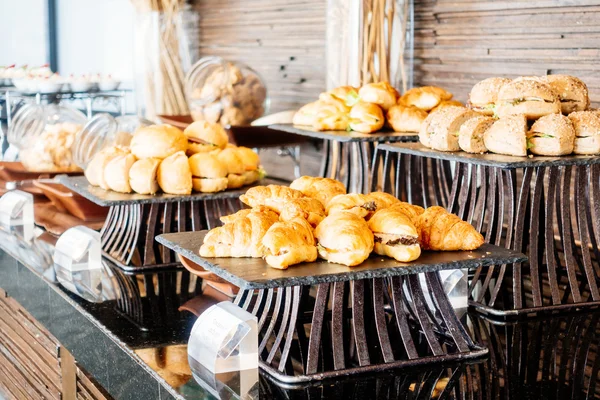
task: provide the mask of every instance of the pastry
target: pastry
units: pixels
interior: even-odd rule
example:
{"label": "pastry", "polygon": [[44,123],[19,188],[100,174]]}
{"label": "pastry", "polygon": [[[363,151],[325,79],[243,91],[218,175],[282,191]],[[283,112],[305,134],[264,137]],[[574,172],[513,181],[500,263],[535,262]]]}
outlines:
{"label": "pastry", "polygon": [[448,212],[444,208],[437,206],[433,206],[425,210],[425,212],[418,217],[415,224],[419,232],[419,241],[422,249],[426,250],[443,251],[474,250],[480,247],[484,242],[483,236],[470,224],[462,220],[457,216]]}
{"label": "pastry", "polygon": [[587,110],[590,104],[588,89],[585,83],[576,77],[568,75],[548,75],[546,78],[550,86],[559,97],[561,105],[561,110],[563,114],[569,114],[573,112]]}
{"label": "pastry", "polygon": [[493,118],[482,115],[468,120],[460,128],[458,141],[460,149],[469,153],[485,153],[487,150],[484,143],[483,137],[484,133],[488,130],[495,121]]}
{"label": "pastry", "polygon": [[400,202],[388,207],[391,208],[396,209],[402,212],[411,219],[414,225],[417,219],[420,215],[424,213],[425,209],[417,205],[413,205],[409,203],[404,202]]}
{"label": "pastry", "polygon": [[246,179],[245,173],[244,173],[240,175],[236,174],[228,174],[227,179],[227,188],[230,189],[236,189],[240,188],[245,185]]}
{"label": "pastry", "polygon": [[575,130],[572,123],[569,118],[560,114],[550,114],[539,119],[533,124],[527,136],[527,147],[530,152],[537,155],[556,156],[570,154],[573,152],[575,139]]}
{"label": "pastry", "polygon": [[582,154],[593,155],[600,154],[600,114],[590,111],[581,111],[577,112],[573,112],[568,116],[574,127],[576,136],[574,143],[574,148],[573,152],[576,154]]}
{"label": "pastry", "polygon": [[382,109],[386,111],[396,104],[399,95],[398,91],[387,82],[371,83],[364,85],[360,88],[358,93],[361,101],[365,102],[378,104]]}
{"label": "pastry", "polygon": [[374,251],[378,254],[388,256],[402,262],[409,262],[418,258],[421,252],[419,244],[419,235],[417,230],[410,217],[403,212],[400,208],[386,208],[376,212],[369,221],[368,225],[374,235]]}
{"label": "pastry", "polygon": [[262,238],[262,245],[265,250],[265,259],[268,265],[274,268],[281,269],[286,269],[292,265],[304,262],[314,262],[317,258],[317,251],[311,225],[302,218],[292,218],[294,219],[274,223]]}
{"label": "pastry", "polygon": [[342,101],[347,104],[355,101],[359,97],[358,92],[359,89],[352,86],[341,86],[320,94],[319,100],[324,101],[328,101],[333,98]]}
{"label": "pastry", "polygon": [[350,109],[345,103],[340,100],[336,100],[332,99],[332,101],[324,102],[320,101],[319,104],[315,119],[312,126],[319,131],[346,130],[349,128],[349,115]]}
{"label": "pastry", "polygon": [[294,114],[292,122],[295,125],[299,125],[312,126],[316,120],[316,116],[319,109],[321,103],[318,101],[306,104],[302,107]]}
{"label": "pastry", "polygon": [[170,125],[165,124],[163,125],[153,125],[140,128],[132,139],[130,144],[131,152],[137,159],[148,158],[155,158],[164,159],[180,151],[186,151],[188,146],[188,140],[182,131],[177,128]]}
{"label": "pastry", "polygon": [[227,173],[228,183],[227,188],[232,189],[239,188],[243,186],[245,182],[245,178],[244,174],[246,170],[244,162],[237,149],[238,148],[228,147],[223,150],[214,152],[219,161],[225,165],[227,169]]}
{"label": "pastry", "polygon": [[439,87],[431,86],[423,86],[425,87],[412,88],[402,95],[398,102],[400,104],[406,106],[414,106],[425,111],[429,111],[439,105],[443,101],[452,99],[452,94]]}
{"label": "pastry", "polygon": [[362,218],[367,218],[377,210],[377,205],[375,200],[367,195],[355,193],[349,194],[341,194],[336,196],[329,201],[326,208],[328,216],[329,215],[339,212],[351,212]]}
{"label": "pastry", "polygon": [[192,188],[192,176],[187,156],[186,156],[184,151],[180,151],[166,158],[159,164],[157,174],[157,180],[160,187],[165,193],[182,195],[191,194]]}
{"label": "pastry", "polygon": [[303,197],[305,198],[292,199],[285,203],[281,208],[280,219],[285,221],[300,217],[306,220],[311,226],[316,227],[326,215],[324,207],[320,201],[309,197]]}
{"label": "pastry", "polygon": [[346,194],[345,186],[339,181],[333,179],[307,176],[303,176],[291,182],[290,187],[291,188],[299,191],[306,196],[317,199],[326,207],[330,199],[340,194]]}
{"label": "pastry", "polygon": [[237,147],[238,155],[242,161],[246,172],[243,173],[244,181],[244,185],[249,185],[259,180],[264,175],[264,171],[260,169],[260,158],[258,154],[251,149],[246,147],[241,146]]}
{"label": "pastry", "polygon": [[387,113],[387,121],[395,132],[419,132],[422,123],[427,117],[427,112],[414,106],[406,106],[398,104],[390,108]]}
{"label": "pastry", "polygon": [[430,111],[433,111],[438,110],[447,107],[464,107],[465,105],[459,101],[455,100],[444,100]]}
{"label": "pastry", "polygon": [[223,127],[219,124],[206,121],[196,121],[188,126],[184,131],[184,133],[188,141],[188,155],[192,155],[201,152],[209,152],[218,149],[224,149],[228,143],[228,136]]}
{"label": "pastry", "polygon": [[376,206],[376,209],[379,210],[390,207],[401,202],[394,196],[390,194],[383,192],[372,192],[367,195],[370,199],[374,201]]}
{"label": "pastry", "polygon": [[294,199],[298,199],[305,196],[299,191],[288,187],[275,185],[269,185],[267,186],[256,186],[247,190],[246,193],[240,196],[240,201],[251,207],[256,207],[261,205],[269,207],[276,211],[277,213],[281,213],[283,208],[287,202]]}
{"label": "pastry", "polygon": [[274,209],[264,206],[259,206],[252,208],[242,209],[233,214],[220,217],[220,221],[224,224],[232,222],[239,218],[243,218],[247,216],[250,212],[266,213],[271,212],[275,213]]}
{"label": "pastry", "polygon": [[492,124],[492,125],[484,134],[484,146],[493,153],[517,156],[527,156],[527,141],[526,137],[528,129],[527,124],[527,118],[522,114],[504,116]]}
{"label": "pastry", "polygon": [[[55,122],[49,117],[47,123],[44,127],[40,135],[30,139],[25,139],[19,154],[20,161],[27,171],[42,172],[81,172],[80,167],[74,162],[72,149],[78,133],[83,127],[77,123],[65,122]],[[42,120],[37,120],[38,123],[46,122],[45,117],[41,116]],[[28,125],[25,129],[30,128]]]}
{"label": "pastry", "polygon": [[86,168],[84,173],[89,183],[94,186],[100,186],[108,190],[108,185],[104,179],[104,170],[109,161],[113,158],[119,155],[127,154],[128,150],[118,146],[110,146],[96,153]]}
{"label": "pastry", "polygon": [[250,212],[243,217],[238,218],[228,223],[221,227],[214,228],[207,233],[200,249],[200,255],[203,257],[248,257],[259,258],[266,255],[265,248],[262,243],[262,239],[268,230],[278,219],[277,213],[270,211],[262,212]]}
{"label": "pastry", "polygon": [[109,189],[122,193],[131,193],[132,189],[129,182],[129,173],[131,168],[136,161],[135,156],[130,153],[115,156],[105,165],[104,175],[105,181]]}
{"label": "pastry", "polygon": [[468,107],[475,111],[490,116],[494,115],[498,99],[498,94],[503,86],[511,82],[509,78],[493,77],[481,81],[474,85],[469,95]]}
{"label": "pastry", "polygon": [[447,107],[435,112],[439,116],[429,125],[429,143],[431,148],[440,151],[456,151],[460,150],[458,142],[460,127],[470,119],[479,116],[476,112],[463,107]]}
{"label": "pastry", "polygon": [[374,239],[373,234],[364,220],[353,213],[347,212],[339,212],[328,216],[319,224],[315,230],[314,234],[317,241],[317,249],[320,257],[332,263],[342,264],[348,266],[355,266],[360,264],[368,258],[374,247]]}
{"label": "pastry", "polygon": [[552,89],[549,84],[537,80],[527,79],[513,81],[502,86],[498,96],[496,114],[500,117],[517,114],[523,114],[529,119],[537,119],[545,115],[561,112],[561,104],[558,96]]}
{"label": "pastry", "polygon": [[156,194],[160,188],[157,179],[158,167],[162,160],[155,158],[147,158],[136,161],[129,170],[129,183],[133,191],[140,194]]}
{"label": "pastry", "polygon": [[363,133],[371,133],[377,131],[383,127],[385,120],[384,114],[380,107],[376,104],[360,101],[351,108],[349,116],[349,126],[351,130]]}
{"label": "pastry", "polygon": [[209,153],[196,153],[189,158],[188,160],[192,177],[192,185],[194,190],[200,192],[217,192],[225,190],[228,186],[227,169],[225,165],[214,155]]}

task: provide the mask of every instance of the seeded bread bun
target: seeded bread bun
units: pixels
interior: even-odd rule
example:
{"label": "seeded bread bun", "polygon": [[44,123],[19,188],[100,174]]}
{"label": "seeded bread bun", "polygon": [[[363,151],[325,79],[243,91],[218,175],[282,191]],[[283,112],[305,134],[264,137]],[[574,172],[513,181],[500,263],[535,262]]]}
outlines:
{"label": "seeded bread bun", "polygon": [[563,114],[569,114],[573,112],[586,110],[589,107],[590,101],[588,93],[588,89],[585,83],[576,77],[568,75],[547,75],[547,79],[551,87],[559,97],[561,104],[561,110]]}
{"label": "seeded bread bun", "polygon": [[528,148],[530,152],[537,155],[556,156],[571,154],[574,148],[575,130],[572,123],[569,118],[560,114],[550,114],[539,119],[533,124],[528,134]]}
{"label": "seeded bread bun", "polygon": [[474,86],[473,87],[469,95],[469,100],[468,104],[471,109],[485,115],[493,115],[495,110],[499,92],[503,86],[511,82],[509,78],[493,77],[481,81]]}
{"label": "seeded bread bun", "polygon": [[561,110],[561,104],[557,95],[548,84],[535,80],[527,79],[513,81],[503,86],[498,95],[498,100],[496,110],[496,114],[500,117],[504,117],[510,115],[521,114],[525,115],[528,119],[537,119],[545,115],[559,113]]}

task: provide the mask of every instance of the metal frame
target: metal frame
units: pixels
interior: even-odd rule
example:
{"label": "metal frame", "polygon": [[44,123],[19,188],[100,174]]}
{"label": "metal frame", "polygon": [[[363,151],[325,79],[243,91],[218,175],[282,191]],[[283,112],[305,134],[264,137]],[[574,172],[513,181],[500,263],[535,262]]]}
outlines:
{"label": "metal frame", "polygon": [[381,169],[382,174],[373,177],[372,188],[379,187],[394,194],[400,199],[425,206],[440,205],[474,225],[484,236],[487,242],[523,252],[529,257],[529,263],[508,265],[475,271],[470,284],[470,304],[479,311],[497,316],[506,317],[543,312],[551,312],[600,306],[599,280],[600,268],[600,202],[600,165],[591,163],[587,165],[562,165],[558,162],[550,166],[503,168],[479,165],[475,162],[454,162],[385,150],[375,155],[373,170]]}

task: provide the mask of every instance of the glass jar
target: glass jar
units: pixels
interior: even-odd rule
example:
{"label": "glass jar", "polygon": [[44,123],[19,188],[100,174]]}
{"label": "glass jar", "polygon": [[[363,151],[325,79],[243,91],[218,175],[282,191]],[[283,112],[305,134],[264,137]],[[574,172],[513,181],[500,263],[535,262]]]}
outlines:
{"label": "glass jar", "polygon": [[41,105],[37,104],[27,104],[20,108],[14,117],[8,131],[7,138],[10,145],[18,150],[20,161],[27,170],[37,172],[77,172],[81,171],[73,159],[72,148],[77,134],[85,124],[87,119],[83,113],[74,108],[58,104]]}
{"label": "glass jar", "polygon": [[131,140],[135,132],[141,127],[152,125],[152,122],[134,115],[129,115],[114,117],[109,114],[101,113],[93,117],[81,130],[77,135],[74,147],[74,162],[84,170],[96,153],[107,147],[112,145],[129,146]]}
{"label": "glass jar", "polygon": [[197,62],[186,76],[185,87],[186,96],[192,117],[195,121],[204,120],[214,123],[218,122],[225,126],[246,126],[266,113],[269,105],[269,100],[265,83],[258,73],[243,63],[227,61],[219,57],[205,57]]}

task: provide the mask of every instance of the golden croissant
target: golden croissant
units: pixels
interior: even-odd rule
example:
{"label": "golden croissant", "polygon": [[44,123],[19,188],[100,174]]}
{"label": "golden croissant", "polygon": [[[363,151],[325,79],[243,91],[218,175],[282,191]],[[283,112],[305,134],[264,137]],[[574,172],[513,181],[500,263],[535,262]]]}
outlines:
{"label": "golden croissant", "polygon": [[325,259],[329,262],[352,266],[358,265],[368,258],[374,247],[374,237],[367,224],[363,219],[352,213],[348,212],[339,212],[328,216],[319,224],[315,230],[314,234],[317,241],[317,248],[320,257]]}
{"label": "golden croissant", "polygon": [[470,224],[462,220],[457,216],[448,212],[443,208],[438,206],[434,206],[427,209],[416,219],[416,225],[419,232],[419,238],[422,249],[427,250],[446,251],[469,250],[474,250],[480,247],[484,242],[483,236]]}
{"label": "golden croissant", "polygon": [[418,232],[410,217],[400,208],[391,207],[377,211],[368,222],[370,228],[374,235],[374,251],[378,254],[388,256],[402,262],[409,262],[418,258],[421,252],[419,244],[419,237]]}
{"label": "golden croissant", "polygon": [[420,215],[424,213],[425,209],[417,205],[413,205],[409,203],[403,202],[399,202],[389,207],[392,208],[397,209],[405,213],[411,220],[415,224],[417,219]]}
{"label": "golden croissant", "polygon": [[394,196],[390,194],[383,192],[373,192],[367,195],[367,196],[374,201],[378,210],[390,207],[401,202]]}
{"label": "golden croissant", "polygon": [[287,221],[299,217],[307,221],[311,226],[316,227],[326,215],[325,210],[321,202],[316,199],[305,197],[307,198],[294,199],[289,201],[282,206],[281,210],[280,219],[283,221]]}
{"label": "golden croissant", "polygon": [[327,214],[330,215],[339,212],[351,212],[362,218],[368,218],[372,213],[376,211],[377,207],[376,201],[367,195],[355,193],[339,195],[330,200],[327,206]]}
{"label": "golden croissant", "polygon": [[287,269],[288,266],[304,262],[312,262],[316,260],[317,256],[317,250],[311,226],[302,218],[294,218],[288,221],[277,222],[271,226],[262,239],[262,245],[265,249],[265,259],[268,265],[274,268],[283,269]]}
{"label": "golden croissant", "polygon": [[266,252],[262,243],[262,238],[268,230],[278,219],[277,213],[270,211],[265,212],[250,212],[221,227],[217,227],[208,232],[200,249],[200,256],[205,257],[263,257]]}
{"label": "golden croissant", "polygon": [[319,100],[319,106],[313,125],[314,128],[320,131],[339,130],[347,130],[349,122],[349,114],[350,110],[344,101],[333,98],[325,102]]}
{"label": "golden croissant", "polygon": [[333,179],[307,176],[303,176],[293,181],[290,185],[290,188],[297,190],[303,193],[304,195],[318,200],[326,207],[330,200],[334,197],[340,194],[346,194],[346,188],[341,182]]}
{"label": "golden croissant", "polygon": [[288,187],[275,185],[270,185],[266,186],[258,186],[248,189],[246,193],[240,196],[240,201],[251,207],[264,206],[270,207],[278,213],[281,213],[282,208],[288,201],[304,197],[304,195],[299,191]]}
{"label": "golden croissant", "polygon": [[259,213],[274,212],[274,210],[268,207],[262,205],[253,208],[245,209],[240,210],[233,214],[220,217],[220,221],[224,224],[232,222],[240,218],[244,218],[250,213],[254,212],[254,213],[258,212]]}

